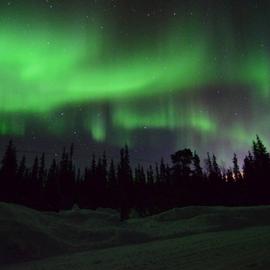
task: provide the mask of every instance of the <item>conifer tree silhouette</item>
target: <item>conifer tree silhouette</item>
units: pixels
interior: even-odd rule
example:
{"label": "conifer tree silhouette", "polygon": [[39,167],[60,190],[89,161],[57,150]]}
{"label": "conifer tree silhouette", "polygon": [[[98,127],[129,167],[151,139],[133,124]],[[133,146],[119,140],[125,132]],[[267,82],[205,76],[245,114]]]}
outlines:
{"label": "conifer tree silhouette", "polygon": [[130,166],[130,164],[128,146],[127,145],[122,149],[120,151],[120,162],[118,168],[118,175],[120,191],[120,216],[121,220],[125,220],[128,219],[131,208],[132,196],[132,172]]}
{"label": "conifer tree silhouette", "polygon": [[193,160],[193,167],[194,165],[193,175],[197,178],[202,178],[203,174],[203,171],[200,163],[200,159],[197,153],[195,152],[194,151]]}
{"label": "conifer tree silhouette", "polygon": [[240,168],[239,168],[237,155],[234,152],[233,161],[233,177],[235,181],[241,181],[242,179],[242,175],[240,171]]}
{"label": "conifer tree silhouette", "polygon": [[257,135],[252,144],[252,149],[244,159],[243,175],[240,171],[236,154],[234,154],[232,161],[232,169],[221,169],[217,162],[216,156],[207,153],[206,170],[201,167],[200,158],[196,152],[192,153],[190,149],[179,150],[171,156],[172,165],[165,164],[163,158],[153,169],[152,164],[146,168],[140,164],[136,166],[133,174],[130,163],[129,151],[127,146],[121,149],[119,163],[115,166],[113,159],[108,163],[105,153],[99,157],[93,156],[90,164],[83,172],[74,165],[74,148],[72,144],[69,151],[63,150],[62,155],[59,161],[53,160],[48,170],[46,168],[44,154],[35,157],[32,166],[28,167],[24,155],[17,166],[16,146],[10,141],[3,156],[0,169],[0,201],[22,204],[40,210],[59,211],[65,209],[71,209],[74,203],[78,204],[81,208],[97,209],[99,207],[108,207],[120,210],[121,221],[127,219],[132,209],[136,209],[138,213],[142,216],[160,212],[170,208],[179,207],[187,205],[253,205],[270,203],[270,183],[269,179],[270,167],[270,156],[262,140]]}
{"label": "conifer tree silhouette", "polygon": [[3,201],[10,202],[14,202],[15,200],[14,188],[16,185],[17,162],[16,149],[14,146],[12,141],[9,141],[9,143],[5,152],[1,163],[0,178],[1,187],[0,190],[0,200]]}

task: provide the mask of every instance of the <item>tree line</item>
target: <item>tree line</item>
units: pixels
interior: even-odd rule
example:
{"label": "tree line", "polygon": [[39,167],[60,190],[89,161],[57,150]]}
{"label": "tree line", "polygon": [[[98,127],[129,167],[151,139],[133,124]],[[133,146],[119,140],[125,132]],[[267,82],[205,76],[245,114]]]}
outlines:
{"label": "tree line", "polygon": [[120,150],[119,161],[108,160],[105,153],[100,157],[93,155],[91,163],[82,171],[74,165],[74,148],[72,144],[69,150],[64,149],[59,160],[53,159],[49,166],[45,166],[45,154],[36,156],[32,166],[27,167],[25,155],[18,161],[16,148],[11,140],[8,144],[1,163],[0,172],[0,201],[21,204],[42,211],[57,211],[70,209],[76,204],[81,208],[96,209],[100,207],[118,209],[123,220],[128,218],[133,209],[141,216],[151,215],[171,208],[192,205],[225,205],[230,206],[270,204],[270,155],[258,135],[253,142],[252,147],[243,161],[243,169],[239,167],[237,156],[234,154],[231,168],[225,169],[218,164],[216,156],[208,153],[203,166],[197,153],[187,149],[180,150],[171,155],[171,164],[166,164],[163,159],[159,162],[146,168],[140,164],[133,168],[130,164],[130,157],[127,145]]}

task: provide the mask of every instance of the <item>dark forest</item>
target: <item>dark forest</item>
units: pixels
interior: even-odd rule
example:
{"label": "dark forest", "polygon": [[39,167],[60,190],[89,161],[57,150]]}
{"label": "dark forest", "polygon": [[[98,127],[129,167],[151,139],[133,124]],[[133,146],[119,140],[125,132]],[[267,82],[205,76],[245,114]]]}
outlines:
{"label": "dark forest", "polygon": [[122,220],[129,218],[132,209],[140,216],[152,215],[172,208],[193,205],[213,205],[238,206],[270,204],[270,185],[269,181],[270,165],[270,155],[258,135],[253,142],[251,150],[244,159],[242,170],[240,167],[235,153],[232,159],[232,168],[224,169],[218,164],[216,156],[208,153],[206,159],[201,162],[200,157],[188,148],[178,151],[171,155],[171,164],[165,164],[163,160],[146,168],[141,165],[131,168],[128,145],[121,149],[119,161],[108,160],[105,153],[100,158],[93,155],[91,164],[83,170],[76,168],[74,158],[74,146],[63,150],[60,160],[53,159],[47,167],[45,163],[45,154],[36,157],[32,166],[27,168],[25,155],[18,161],[15,145],[10,141],[3,156],[0,173],[0,201],[21,204],[42,211],[56,211],[72,209],[75,204],[81,208],[96,209],[100,207],[118,209]]}

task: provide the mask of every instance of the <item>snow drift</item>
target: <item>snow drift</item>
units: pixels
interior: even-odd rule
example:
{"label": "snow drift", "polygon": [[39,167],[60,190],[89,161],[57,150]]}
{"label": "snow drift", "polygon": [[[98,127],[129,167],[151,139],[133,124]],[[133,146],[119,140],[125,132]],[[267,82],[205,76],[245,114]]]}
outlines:
{"label": "snow drift", "polygon": [[[59,265],[65,269],[133,269],[137,268],[154,269],[164,269],[163,261],[165,261],[167,269],[179,269],[180,264],[183,269],[203,269],[200,261],[208,258],[208,269],[225,269],[226,263],[237,263],[242,258],[242,264],[253,269],[270,269],[268,256],[263,256],[265,249],[270,247],[270,206],[252,207],[189,207],[173,209],[155,216],[144,218],[131,219],[125,222],[120,222],[118,213],[112,210],[104,209],[98,209],[97,211],[76,209],[59,213],[43,213],[17,205],[0,203],[0,259],[1,269],[61,269]],[[226,253],[226,259],[218,268],[210,263],[213,259],[213,252],[221,257]],[[254,258],[251,262],[246,258],[240,256],[240,252],[246,252],[248,258]],[[259,262],[254,264],[255,256],[264,257]],[[191,258],[193,258],[193,265],[187,265]],[[198,268],[194,267],[194,262],[198,262]],[[261,249],[257,248],[251,253],[256,246],[261,246]],[[243,269],[238,264],[237,269]]]}

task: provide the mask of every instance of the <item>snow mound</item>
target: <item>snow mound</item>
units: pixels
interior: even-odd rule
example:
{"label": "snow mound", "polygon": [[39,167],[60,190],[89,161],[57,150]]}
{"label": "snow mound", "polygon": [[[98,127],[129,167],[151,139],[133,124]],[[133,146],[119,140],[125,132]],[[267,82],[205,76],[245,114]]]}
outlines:
{"label": "snow mound", "polygon": [[191,206],[193,207],[176,208],[154,216],[150,217],[144,219],[144,222],[138,222],[138,220],[130,221],[131,225],[138,229],[138,230],[146,232],[154,238],[171,238],[209,232],[224,231],[236,229],[242,229],[247,227],[262,226],[270,225],[270,206],[250,207],[211,207]]}
{"label": "snow mound", "polygon": [[25,261],[33,259],[38,259],[50,256],[55,256],[64,253],[69,253],[92,249],[102,248],[133,243],[145,242],[149,239],[148,235],[142,232],[132,231],[127,228],[124,223],[120,222],[118,213],[114,211],[105,209],[100,209],[96,211],[90,210],[78,210],[64,211],[60,213],[43,213],[21,206],[10,204],[0,203],[0,264],[7,263]]}
{"label": "snow mound", "polygon": [[15,263],[63,255],[70,256],[79,252],[95,252],[112,248],[118,248],[132,246],[138,244],[156,243],[162,241],[169,241],[173,239],[185,239],[189,237],[211,233],[234,231],[240,231],[252,228],[270,228],[270,206],[252,207],[206,207],[196,206],[173,209],[151,217],[131,219],[125,222],[120,222],[119,215],[116,211],[108,209],[88,210],[73,209],[70,211],[65,211],[58,213],[43,213],[24,207],[12,204],[0,203],[0,264]]}
{"label": "snow mound", "polygon": [[165,221],[163,222],[170,221],[175,221],[183,219],[189,219],[201,214],[207,212],[208,208],[207,207],[203,207],[197,206],[198,207],[190,206],[192,207],[179,208],[175,208],[162,213],[155,216],[152,218],[158,221]]}
{"label": "snow mound", "polygon": [[19,206],[1,203],[0,206],[0,263],[14,262],[47,256],[49,256],[64,252],[68,248],[66,243],[55,237],[48,232],[47,227],[54,219],[50,217],[33,210]]}

